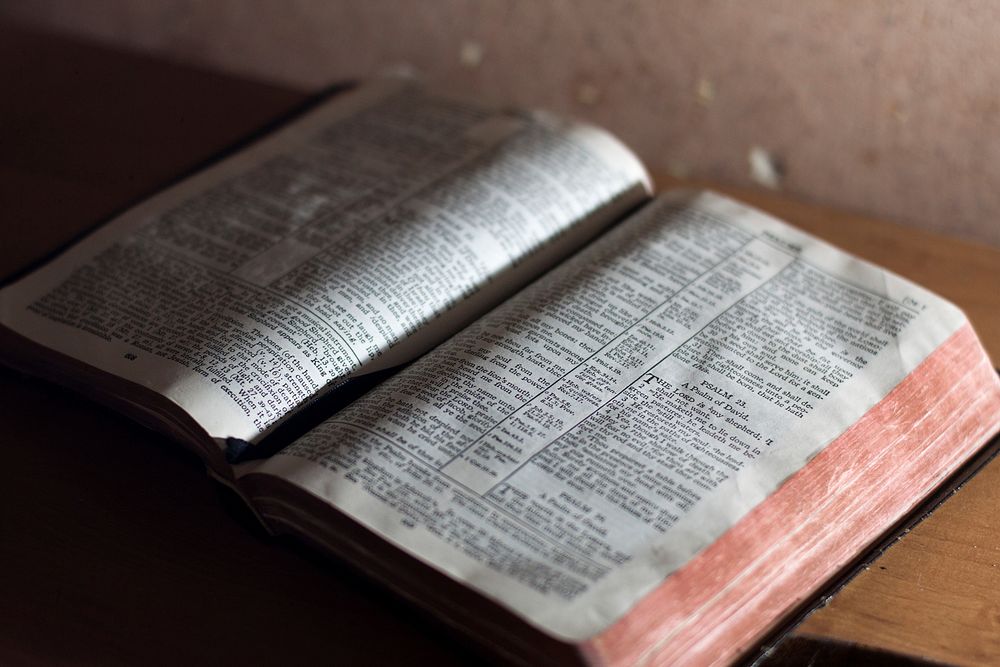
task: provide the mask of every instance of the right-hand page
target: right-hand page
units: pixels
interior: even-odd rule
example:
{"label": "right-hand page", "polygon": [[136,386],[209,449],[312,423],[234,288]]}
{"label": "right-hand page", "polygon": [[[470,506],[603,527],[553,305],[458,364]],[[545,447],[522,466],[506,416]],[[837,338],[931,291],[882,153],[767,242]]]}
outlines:
{"label": "right-hand page", "polygon": [[680,194],[658,199],[568,262],[259,468],[304,487],[409,552],[507,606],[541,628],[570,640],[590,637],[611,624],[668,575],[717,538],[871,408],[966,321],[958,309],[921,288],[837,250],[759,212],[713,194]]}

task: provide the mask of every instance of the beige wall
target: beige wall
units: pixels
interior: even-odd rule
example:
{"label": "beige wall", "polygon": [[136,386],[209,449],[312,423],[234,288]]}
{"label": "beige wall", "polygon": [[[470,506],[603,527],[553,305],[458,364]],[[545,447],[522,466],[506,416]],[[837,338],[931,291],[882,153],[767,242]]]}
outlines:
{"label": "beige wall", "polygon": [[453,88],[492,99],[546,107],[587,118],[615,131],[653,166],[733,183],[749,183],[747,152],[754,145],[768,150],[783,166],[782,189],[806,198],[1000,245],[1000,4],[983,1],[768,0],[764,1],[576,2],[440,0],[433,2],[380,1],[92,0],[42,0],[8,3],[0,14],[183,60],[311,88],[340,79],[365,76],[390,63],[410,62]]}

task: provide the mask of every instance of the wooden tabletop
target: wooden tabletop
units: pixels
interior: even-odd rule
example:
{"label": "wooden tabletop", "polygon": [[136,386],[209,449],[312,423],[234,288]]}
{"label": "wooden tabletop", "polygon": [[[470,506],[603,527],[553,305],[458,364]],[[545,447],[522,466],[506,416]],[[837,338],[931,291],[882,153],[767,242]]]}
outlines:
{"label": "wooden tabletop", "polygon": [[[0,369],[0,654],[0,663],[147,664],[205,663],[304,664],[467,663],[474,656],[452,635],[346,567],[287,541],[263,538],[206,475],[198,461],[164,439],[67,391]],[[0,201],[4,224],[0,245],[0,277],[18,271],[131,202],[153,191],[304,101],[308,94],[0,26]],[[954,663],[1000,662],[1000,462],[994,462],[794,631],[798,638],[822,637]],[[966,309],[995,361],[1000,361],[1000,251],[800,202],[777,194],[719,188],[933,289]]]}

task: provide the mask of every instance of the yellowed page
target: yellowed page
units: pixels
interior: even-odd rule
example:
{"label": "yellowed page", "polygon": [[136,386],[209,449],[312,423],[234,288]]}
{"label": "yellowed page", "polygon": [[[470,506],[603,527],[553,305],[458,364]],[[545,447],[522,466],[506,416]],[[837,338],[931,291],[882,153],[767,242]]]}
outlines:
{"label": "yellowed page", "polygon": [[159,392],[179,404],[214,437],[256,441],[295,410],[355,376],[412,360],[565,255],[648,196],[649,180],[634,156],[604,132],[528,113],[502,111],[433,94],[411,80],[385,79],[338,97],[240,153],[131,209],[43,268],[0,292],[0,323],[34,341]]}
{"label": "yellowed page", "polygon": [[571,640],[587,639],[610,625],[669,574],[717,538],[871,408],[965,321],[959,309],[901,278],[856,259],[763,214],[714,194],[660,198],[511,300],[254,470],[291,480],[425,562],[489,596],[549,633]]}

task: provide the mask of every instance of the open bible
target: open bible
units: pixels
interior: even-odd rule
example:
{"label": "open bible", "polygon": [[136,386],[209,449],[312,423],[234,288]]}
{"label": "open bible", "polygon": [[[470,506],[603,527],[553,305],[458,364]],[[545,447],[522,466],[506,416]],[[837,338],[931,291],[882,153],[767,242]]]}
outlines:
{"label": "open bible", "polygon": [[134,207],[0,292],[2,362],[77,389],[170,436],[202,457],[212,475],[237,491],[271,532],[293,535],[353,564],[503,658],[517,663],[712,664],[736,661],[968,460],[1000,426],[1000,381],[962,312],[932,293],[748,207],[712,193],[684,191],[653,197],[649,178],[636,156],[606,132],[536,112],[496,109],[431,93],[412,81],[385,79],[327,100],[261,140]]}

